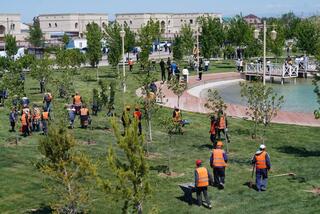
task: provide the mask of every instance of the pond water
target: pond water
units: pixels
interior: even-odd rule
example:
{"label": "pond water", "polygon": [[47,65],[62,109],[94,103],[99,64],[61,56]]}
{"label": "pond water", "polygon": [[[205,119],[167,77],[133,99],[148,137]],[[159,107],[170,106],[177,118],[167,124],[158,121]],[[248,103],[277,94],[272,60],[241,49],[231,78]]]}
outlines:
{"label": "pond water", "polygon": [[[316,109],[320,106],[316,101],[316,95],[313,91],[315,87],[312,83],[312,79],[297,78],[296,85],[293,82],[282,85],[278,83],[267,83],[268,86],[271,86],[278,95],[283,95],[285,100],[285,101],[282,107],[282,111],[296,112],[313,113],[315,109]],[[226,103],[231,103],[235,104],[246,105],[246,100],[240,96],[240,92],[241,88],[238,82],[230,83],[214,87],[214,88],[218,90],[220,94],[223,98]],[[201,92],[201,97],[207,97],[207,89]]]}

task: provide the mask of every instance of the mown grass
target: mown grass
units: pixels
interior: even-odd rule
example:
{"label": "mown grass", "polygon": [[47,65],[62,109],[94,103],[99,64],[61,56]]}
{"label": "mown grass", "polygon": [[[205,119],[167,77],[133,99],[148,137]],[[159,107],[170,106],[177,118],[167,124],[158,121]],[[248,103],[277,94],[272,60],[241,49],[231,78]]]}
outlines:
{"label": "mown grass", "polygon": [[[268,192],[258,193],[244,184],[251,179],[251,167],[249,163],[260,142],[255,142],[250,138],[251,122],[230,118],[230,126],[231,144],[229,144],[230,159],[226,174],[226,189],[220,191],[214,188],[209,188],[209,194],[213,204],[213,210],[208,210],[203,207],[189,206],[183,199],[183,194],[177,184],[193,181],[195,159],[202,159],[207,168],[211,149],[209,138],[209,120],[206,115],[184,112],[184,118],[190,120],[191,124],[186,127],[184,135],[174,136],[173,141],[169,146],[168,137],[158,124],[159,118],[171,115],[171,109],[162,108],[155,115],[153,121],[153,141],[149,148],[151,153],[157,154],[156,158],[148,159],[150,167],[150,179],[153,191],[151,195],[144,204],[144,213],[149,213],[153,208],[161,213],[251,213],[257,212],[268,213],[320,213],[320,198],[304,191],[320,185],[320,150],[319,146],[320,132],[318,128],[288,125],[273,124],[267,132],[267,138],[265,142],[273,165],[271,175],[293,172],[298,175],[294,178],[287,177],[269,178]],[[47,193],[43,187],[43,175],[38,172],[34,165],[41,157],[37,149],[38,140],[41,136],[36,133],[27,138],[21,138],[18,145],[13,145],[8,141],[18,134],[9,133],[8,110],[1,108],[0,113],[0,187],[0,213],[25,213],[29,210],[47,207],[54,196]],[[84,151],[96,162],[100,161],[99,170],[100,175],[107,176],[110,172],[106,169],[105,162],[107,147],[116,143],[112,134],[104,128],[109,125],[104,111],[99,113],[98,117],[93,117],[93,129],[84,130],[77,128],[71,131],[80,142],[91,140],[97,143],[93,145],[79,145],[78,149]],[[121,203],[106,197],[99,186],[93,183],[91,211],[95,213],[121,213]],[[123,96],[119,85],[116,97],[116,112],[120,116],[124,102],[133,105],[137,99],[135,93],[137,82],[138,71],[134,71],[132,74],[128,73],[128,92]],[[89,102],[93,87],[97,87],[97,82],[91,81],[85,81],[81,78],[84,74],[89,75],[94,79],[96,74],[95,69],[81,69],[80,75],[75,76],[75,89]],[[41,102],[41,95],[35,90],[30,88],[38,87],[38,83],[27,76],[26,91],[32,102]],[[184,174],[180,177],[162,177],[158,175],[168,164],[168,155],[171,155],[172,171]],[[63,111],[62,107],[67,101],[55,98],[54,111]],[[102,67],[99,72],[102,79],[111,76],[111,68]],[[220,71],[217,66],[212,72]],[[146,128],[145,120],[142,127]],[[160,77],[159,72],[154,75]],[[75,124],[79,126],[78,119]]]}

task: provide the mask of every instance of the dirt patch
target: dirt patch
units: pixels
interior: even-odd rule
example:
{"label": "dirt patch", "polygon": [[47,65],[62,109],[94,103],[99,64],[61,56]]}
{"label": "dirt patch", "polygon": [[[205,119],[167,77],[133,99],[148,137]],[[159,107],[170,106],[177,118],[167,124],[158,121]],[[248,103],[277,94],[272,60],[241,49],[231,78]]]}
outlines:
{"label": "dirt patch", "polygon": [[157,159],[161,157],[161,154],[160,153],[156,153],[148,152],[150,153],[146,154],[146,158],[150,160]]}
{"label": "dirt patch", "polygon": [[96,141],[81,141],[80,144],[83,145],[96,145],[97,144]]}
{"label": "dirt patch", "polygon": [[170,172],[172,173],[159,173],[160,178],[161,177],[165,177],[174,178],[181,177],[185,175],[184,173]]}
{"label": "dirt patch", "polygon": [[320,196],[320,188],[318,187],[316,188],[315,188],[311,190],[305,190],[303,191],[308,192],[312,193],[317,196]]}

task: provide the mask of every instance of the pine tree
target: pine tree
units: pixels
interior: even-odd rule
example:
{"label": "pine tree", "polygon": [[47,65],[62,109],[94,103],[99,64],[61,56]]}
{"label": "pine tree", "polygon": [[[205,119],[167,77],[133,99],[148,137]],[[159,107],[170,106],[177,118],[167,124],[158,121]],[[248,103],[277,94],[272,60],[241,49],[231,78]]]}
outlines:
{"label": "pine tree", "polygon": [[102,32],[98,24],[97,24],[93,22],[91,23],[89,23],[86,28],[87,32],[86,34],[87,40],[88,49],[87,52],[87,57],[92,67],[97,67],[98,64],[102,57],[102,46],[101,42],[102,36]]}
{"label": "pine tree", "polygon": [[87,209],[90,202],[90,198],[89,191],[92,186],[90,185],[96,175],[96,167],[86,155],[76,150],[76,141],[74,138],[64,127],[55,127],[51,126],[49,130],[48,136],[41,138],[39,142],[39,151],[43,157],[36,165],[39,171],[45,175],[46,186],[49,193],[55,195],[54,199],[51,203],[51,207],[58,213],[67,213],[71,214],[84,213]]}
{"label": "pine tree", "polygon": [[114,148],[111,146],[108,151],[107,161],[110,170],[113,174],[112,180],[103,180],[104,188],[108,195],[111,193],[112,198],[116,197],[124,202],[122,209],[122,213],[142,213],[143,202],[145,201],[151,190],[148,178],[149,174],[149,167],[145,158],[143,146],[144,141],[143,137],[138,135],[137,122],[136,120],[128,126],[128,127],[125,131],[125,135],[122,137],[116,118],[113,118],[111,122],[113,127],[114,134],[117,142],[116,150],[121,152],[121,154],[116,153]]}
{"label": "pine tree", "polygon": [[34,18],[33,20],[33,24],[30,28],[28,41],[35,47],[42,47],[43,45],[43,35],[42,31],[40,27],[40,23],[38,18]]}

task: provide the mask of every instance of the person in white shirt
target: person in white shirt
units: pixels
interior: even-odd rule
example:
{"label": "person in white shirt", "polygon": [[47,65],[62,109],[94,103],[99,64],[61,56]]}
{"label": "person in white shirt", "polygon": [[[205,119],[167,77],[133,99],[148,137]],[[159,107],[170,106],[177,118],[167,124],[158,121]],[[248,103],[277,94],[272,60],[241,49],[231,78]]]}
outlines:
{"label": "person in white shirt", "polygon": [[188,80],[189,72],[186,66],[185,66],[183,70],[182,71],[183,78],[186,83],[188,83]]}
{"label": "person in white shirt", "polygon": [[210,61],[206,59],[204,62],[205,70],[206,71],[208,71],[209,66],[210,62]]}

